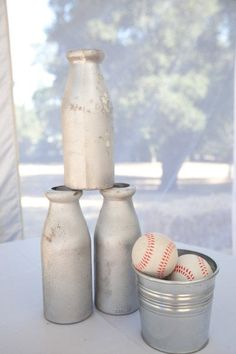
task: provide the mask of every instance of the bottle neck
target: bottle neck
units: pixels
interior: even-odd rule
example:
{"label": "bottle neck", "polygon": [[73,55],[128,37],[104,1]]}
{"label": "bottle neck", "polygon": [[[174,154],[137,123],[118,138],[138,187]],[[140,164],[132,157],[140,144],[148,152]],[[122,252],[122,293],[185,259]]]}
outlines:
{"label": "bottle neck", "polygon": [[109,213],[113,213],[117,214],[121,209],[123,211],[134,210],[134,206],[133,204],[132,197],[128,197],[120,199],[110,198],[105,197],[103,201],[103,203],[102,208],[111,212]]}
{"label": "bottle neck", "polygon": [[[100,71],[100,67],[98,63],[90,61],[87,61],[83,62],[80,61],[76,62],[70,63],[69,68],[68,78],[67,85],[73,83],[77,85],[75,86],[79,85],[87,87],[91,85],[93,85],[98,81],[99,84],[102,78],[103,79]],[[99,77],[99,82],[98,80]]]}
{"label": "bottle neck", "polygon": [[117,202],[124,203],[132,203],[132,196],[127,196],[122,198],[118,197],[120,198],[113,196],[115,197],[110,197],[104,196],[104,202],[109,203],[119,203]]}
{"label": "bottle neck", "polygon": [[54,211],[55,210],[60,210],[62,212],[66,212],[66,214],[69,210],[69,212],[73,212],[73,210],[78,210],[78,207],[80,210],[80,205],[78,200],[76,200],[74,201],[65,203],[61,203],[50,201],[49,208]]}

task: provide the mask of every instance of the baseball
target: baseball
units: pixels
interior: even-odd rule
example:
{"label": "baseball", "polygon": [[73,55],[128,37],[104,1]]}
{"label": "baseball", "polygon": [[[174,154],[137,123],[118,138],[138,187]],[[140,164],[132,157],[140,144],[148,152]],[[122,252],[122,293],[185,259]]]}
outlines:
{"label": "baseball", "polygon": [[213,272],[210,266],[205,259],[197,255],[191,254],[184,254],[179,257],[175,268],[173,272],[170,276],[170,280],[183,281],[191,281],[201,279],[213,273]]}
{"label": "baseball", "polygon": [[174,269],[177,262],[178,256],[176,247],[174,243],[167,237],[163,235],[155,233],[146,233],[146,234],[138,238],[133,247],[132,252],[132,261],[135,268],[139,271],[146,274],[159,278],[164,278],[170,274]]}

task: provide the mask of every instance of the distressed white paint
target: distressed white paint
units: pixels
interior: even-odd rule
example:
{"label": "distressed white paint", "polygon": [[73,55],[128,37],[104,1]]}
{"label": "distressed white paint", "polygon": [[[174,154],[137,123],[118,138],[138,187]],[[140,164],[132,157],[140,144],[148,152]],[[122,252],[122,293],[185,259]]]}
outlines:
{"label": "distressed white paint", "polygon": [[47,192],[46,195],[50,202],[49,210],[43,231],[42,244],[42,260],[43,280],[44,310],[45,318],[50,321],[63,324],[82,321],[90,315],[92,311],[92,284],[91,261],[91,243],[88,229],[78,201],[83,192],[79,191],[73,191],[63,187],[55,187]]}
{"label": "distressed white paint", "polygon": [[132,198],[135,192],[135,187],[127,184],[118,183],[112,188],[100,191],[104,198],[103,205],[97,223],[95,233],[95,249],[96,289],[95,300],[97,308],[102,311],[107,313],[116,315],[127,314],[135,311],[138,307],[138,303],[135,274],[132,268],[131,255],[132,248],[135,242],[141,233],[136,213],[133,205]]}
{"label": "distressed white paint", "polygon": [[80,50],[69,52],[67,57],[70,63],[68,79],[66,85],[62,105],[62,120],[64,163],[64,182],[66,186],[75,189],[103,189],[111,187],[114,182],[113,141],[112,108],[106,87],[98,65],[102,60],[104,56],[102,52],[98,50]]}

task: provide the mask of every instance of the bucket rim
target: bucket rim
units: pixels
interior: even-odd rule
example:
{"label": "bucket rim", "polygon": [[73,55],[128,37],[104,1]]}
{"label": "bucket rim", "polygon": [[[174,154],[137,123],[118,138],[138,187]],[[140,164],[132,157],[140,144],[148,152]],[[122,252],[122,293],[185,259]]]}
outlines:
{"label": "bucket rim", "polygon": [[194,280],[190,281],[181,281],[165,279],[160,279],[141,272],[136,269],[132,263],[132,266],[136,274],[141,278],[143,278],[151,282],[164,284],[169,285],[171,286],[172,284],[177,286],[190,285],[198,283],[202,283],[216,277],[216,276],[219,272],[219,266],[217,262],[209,256],[200,252],[179,248],[181,249],[177,249],[179,255],[188,254],[194,254],[203,258],[209,263],[210,260],[210,267],[212,263],[214,267],[215,268],[212,274],[209,275],[201,279]]}

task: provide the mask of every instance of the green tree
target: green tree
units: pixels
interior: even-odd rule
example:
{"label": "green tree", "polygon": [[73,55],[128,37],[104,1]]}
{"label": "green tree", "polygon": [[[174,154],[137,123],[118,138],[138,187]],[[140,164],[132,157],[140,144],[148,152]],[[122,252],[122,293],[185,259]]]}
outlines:
{"label": "green tree", "polygon": [[[215,142],[221,150],[224,146],[223,141],[215,137],[224,129],[232,130],[232,108],[229,104],[223,108],[221,102],[223,96],[215,101],[215,94],[226,80],[228,90],[232,84],[232,77],[227,81],[229,74],[228,65],[232,63],[234,42],[232,35],[234,17],[228,9],[234,2],[215,0],[210,1],[154,0],[115,0],[111,1],[89,0],[82,2],[71,0],[51,0],[49,3],[55,14],[55,20],[47,32],[47,45],[44,49],[45,66],[49,72],[55,75],[55,80],[52,88],[35,93],[35,103],[39,117],[47,123],[46,135],[48,139],[55,137],[54,145],[57,149],[51,150],[52,156],[60,145],[60,100],[62,96],[68,66],[64,54],[70,49],[81,47],[101,47],[105,52],[107,58],[102,68],[113,100],[116,138],[116,160],[149,160],[154,158],[161,161],[163,166],[162,187],[167,189],[175,186],[178,172],[184,160],[198,150],[205,153],[210,147],[209,141]],[[223,111],[221,115],[212,113],[212,105],[215,112]],[[236,10],[236,3],[232,8]]]}
{"label": "green tree", "polygon": [[217,161],[221,161],[231,163],[233,156],[233,127],[234,83],[234,62],[236,38],[236,2],[231,1],[221,1],[217,12],[213,20],[208,33],[203,40],[203,44],[209,51],[211,55],[208,62],[209,70],[208,68],[209,86],[208,93],[202,103],[202,108],[206,115],[206,126],[198,145],[195,151],[202,156],[210,155],[211,158]]}

